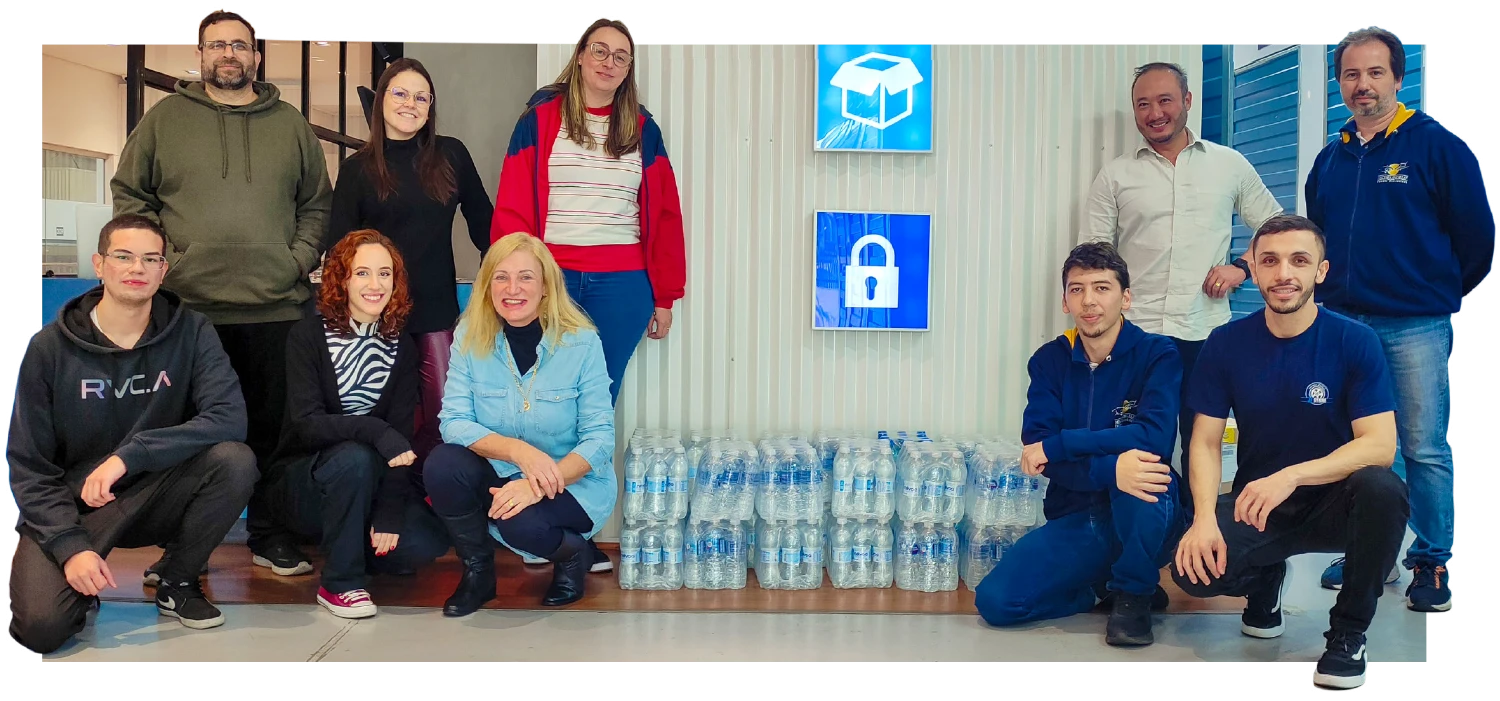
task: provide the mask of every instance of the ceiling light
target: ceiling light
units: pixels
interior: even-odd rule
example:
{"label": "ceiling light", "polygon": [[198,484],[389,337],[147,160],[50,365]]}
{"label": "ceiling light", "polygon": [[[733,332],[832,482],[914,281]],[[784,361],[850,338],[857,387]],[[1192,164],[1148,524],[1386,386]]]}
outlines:
{"label": "ceiling light", "polygon": [[186,72],[191,75],[199,75],[200,72],[198,70],[190,69],[186,71]]}
{"label": "ceiling light", "polygon": [[331,42],[323,41],[319,41],[314,43],[317,45],[320,46],[329,46]]}
{"label": "ceiling light", "polygon": [[314,61],[319,62],[323,62],[324,60],[323,58],[317,57],[311,57],[311,60]]}

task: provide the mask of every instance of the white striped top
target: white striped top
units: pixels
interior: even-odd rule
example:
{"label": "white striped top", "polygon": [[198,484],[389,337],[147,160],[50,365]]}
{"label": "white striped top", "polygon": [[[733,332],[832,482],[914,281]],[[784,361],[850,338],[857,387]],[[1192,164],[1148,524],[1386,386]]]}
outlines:
{"label": "white striped top", "polygon": [[334,368],[342,412],[346,415],[364,415],[369,413],[378,401],[389,380],[397,349],[395,344],[375,334],[376,323],[362,324],[350,320],[355,333],[352,338],[329,331],[324,332]]}
{"label": "white striped top", "polygon": [[610,158],[602,146],[608,134],[608,117],[588,113],[588,125],[598,144],[592,149],[585,149],[568,138],[565,124],[561,126],[548,161],[549,195],[545,232],[548,243],[577,246],[640,244],[640,213],[638,198],[643,172],[640,151],[635,151],[617,159]]}

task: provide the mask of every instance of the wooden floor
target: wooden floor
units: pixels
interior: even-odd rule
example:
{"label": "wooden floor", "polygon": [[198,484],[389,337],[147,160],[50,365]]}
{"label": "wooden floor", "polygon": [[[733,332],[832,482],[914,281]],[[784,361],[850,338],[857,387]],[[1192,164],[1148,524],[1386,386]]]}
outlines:
{"label": "wooden floor", "polygon": [[[619,589],[615,573],[589,575],[587,596],[567,610],[620,611],[689,611],[818,613],[912,613],[974,615],[974,595],[961,581],[957,591],[932,593],[910,592],[896,588],[836,590],[825,578],[822,588],[809,591],[774,591],[761,589],[751,571],[745,589],[712,591],[684,589],[664,592],[626,591]],[[319,585],[318,569],[307,575],[283,578],[252,564],[249,549],[241,543],[226,543],[215,550],[204,583],[209,599],[221,604],[313,604]],[[455,588],[461,571],[457,559],[450,553],[412,577],[373,576],[367,588],[380,606],[439,608]],[[518,610],[541,609],[539,602],[551,579],[551,566],[525,566],[519,557],[502,548],[496,557],[498,597],[485,608]],[[101,599],[119,601],[149,601],[155,592],[144,587],[140,579],[145,568],[155,562],[162,552],[155,547],[113,551],[107,561],[120,588],[102,593]],[[1238,613],[1244,608],[1243,598],[1196,599],[1183,593],[1163,571],[1162,584],[1171,601],[1167,612]],[[618,545],[601,542],[600,546],[618,564]],[[321,564],[314,548],[303,548],[317,569]]]}

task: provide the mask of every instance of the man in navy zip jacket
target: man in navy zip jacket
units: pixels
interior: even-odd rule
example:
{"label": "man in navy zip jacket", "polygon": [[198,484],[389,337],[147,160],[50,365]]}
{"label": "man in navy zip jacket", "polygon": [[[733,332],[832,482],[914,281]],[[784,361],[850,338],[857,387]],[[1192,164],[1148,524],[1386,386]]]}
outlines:
{"label": "man in navy zip jacket", "polygon": [[1153,643],[1151,609],[1163,566],[1169,562],[1184,521],[1169,460],[1176,440],[1182,364],[1171,338],[1145,332],[1122,316],[1130,304],[1128,266],[1110,243],[1092,242],[1076,247],[1063,265],[1063,310],[1074,317],[1075,328],[1037,349],[1027,364],[1031,382],[1023,422],[1023,471],[1031,475],[1043,473],[1051,480],[1043,505],[1047,523],[1021,538],[976,589],[976,609],[989,624],[999,626],[1069,616],[1093,609],[1101,584],[1111,592],[1115,607],[1107,625],[1106,640],[1110,645],[1148,645]]}
{"label": "man in navy zip jacket", "polygon": [[[1317,289],[1318,300],[1328,308],[1371,326],[1380,339],[1394,384],[1401,451],[1411,502],[1410,523],[1416,538],[1400,565],[1415,572],[1406,594],[1409,609],[1426,612],[1450,610],[1451,598],[1446,569],[1454,539],[1453,463],[1447,439],[1449,384],[1447,366],[1454,338],[1450,317],[1491,270],[1496,227],[1475,157],[1466,144],[1425,114],[1396,101],[1405,71],[1405,50],[1398,38],[1382,29],[1372,28],[1352,32],[1336,47],[1334,58],[1343,99],[1353,116],[1316,158],[1305,186],[1308,217],[1326,233],[1330,273]],[[1343,586],[1343,558],[1326,570],[1322,585],[1335,590]],[[1397,581],[1399,569],[1387,581]]]}

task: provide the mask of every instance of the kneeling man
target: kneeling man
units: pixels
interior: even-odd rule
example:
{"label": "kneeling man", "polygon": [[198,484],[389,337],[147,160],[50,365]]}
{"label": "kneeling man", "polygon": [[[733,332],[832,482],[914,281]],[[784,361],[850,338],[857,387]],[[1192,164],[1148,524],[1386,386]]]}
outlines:
{"label": "kneeling man", "polygon": [[1165,593],[1159,590],[1160,569],[1169,563],[1183,519],[1169,462],[1175,441],[1180,399],[1181,361],[1172,339],[1145,332],[1122,316],[1131,301],[1127,264],[1109,243],[1085,243],[1074,249],[1063,266],[1063,311],[1073,316],[1076,328],[1037,349],[1029,361],[1030,386],[1023,422],[1023,471],[1030,475],[1044,473],[1051,481],[1043,504],[1047,523],[1020,539],[976,589],[976,606],[986,622],[998,626],[1074,615],[1094,608],[1098,591],[1114,600],[1105,640],[1112,645],[1148,645],[1153,642],[1151,609],[1165,607]]}

